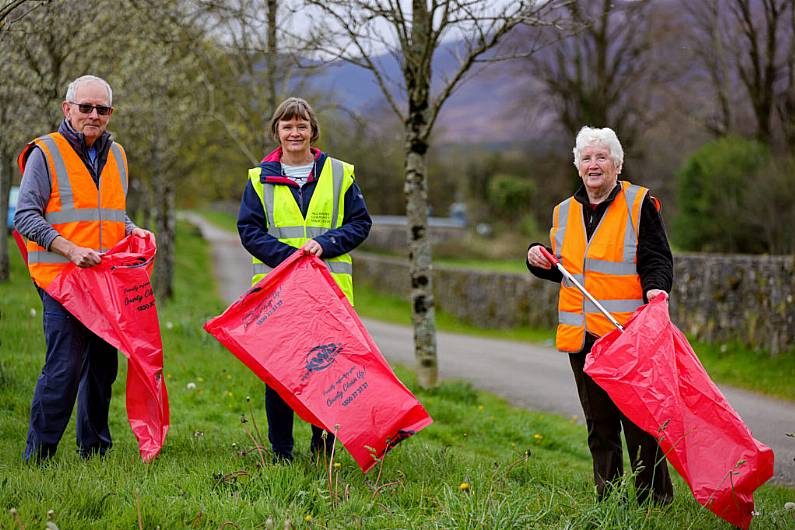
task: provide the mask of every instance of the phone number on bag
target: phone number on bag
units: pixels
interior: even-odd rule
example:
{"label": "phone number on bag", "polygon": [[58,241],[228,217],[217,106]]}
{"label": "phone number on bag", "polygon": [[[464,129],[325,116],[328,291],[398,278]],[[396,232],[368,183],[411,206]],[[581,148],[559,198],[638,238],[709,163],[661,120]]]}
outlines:
{"label": "phone number on bag", "polygon": [[347,406],[367,388],[368,384],[365,382],[357,388],[347,397],[342,401],[342,406]]}

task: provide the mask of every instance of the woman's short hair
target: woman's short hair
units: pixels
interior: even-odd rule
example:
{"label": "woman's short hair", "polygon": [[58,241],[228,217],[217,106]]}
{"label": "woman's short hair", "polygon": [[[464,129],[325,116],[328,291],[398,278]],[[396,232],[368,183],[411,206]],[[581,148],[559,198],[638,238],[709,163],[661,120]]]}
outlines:
{"label": "woman's short hair", "polygon": [[82,85],[90,82],[103,84],[108,94],[108,106],[112,106],[112,90],[109,84],[103,79],[93,75],[84,75],[77,78],[68,85],[65,99],[70,102],[74,102],[77,89]]}
{"label": "woman's short hair", "polygon": [[270,122],[270,133],[273,140],[279,142],[278,127],[279,121],[285,121],[297,118],[308,120],[310,122],[312,133],[310,142],[313,143],[319,139],[319,128],[316,114],[312,108],[304,99],[296,97],[290,97],[282,102],[275,111]]}
{"label": "woman's short hair", "polygon": [[579,168],[582,150],[589,146],[597,145],[608,149],[611,157],[620,171],[623,164],[624,154],[621,144],[615,132],[609,128],[595,128],[584,126],[578,133],[576,137],[575,146],[573,149],[574,163],[575,167]]}

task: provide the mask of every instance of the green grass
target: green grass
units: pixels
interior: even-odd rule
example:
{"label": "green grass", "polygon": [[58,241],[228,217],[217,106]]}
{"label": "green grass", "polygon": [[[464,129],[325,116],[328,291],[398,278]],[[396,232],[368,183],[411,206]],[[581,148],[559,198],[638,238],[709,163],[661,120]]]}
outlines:
{"label": "green grass", "polygon": [[[16,253],[12,253],[12,282],[3,285],[0,301],[0,409],[0,528],[42,528],[50,517],[60,529],[152,528],[490,528],[726,529],[730,528],[694,502],[680,479],[674,504],[664,510],[620,501],[621,494],[632,496],[631,487],[625,485],[615,497],[598,504],[594,499],[584,427],[557,416],[516,409],[495,396],[476,391],[463,382],[449,382],[432,391],[417,391],[411,372],[398,368],[398,375],[412,388],[434,418],[434,424],[388,453],[379,478],[377,470],[363,476],[349,456],[342,451],[329,488],[328,472],[308,457],[309,428],[304,422],[296,421],[297,458],[293,465],[259,465],[260,459],[244,429],[254,434],[252,418],[264,432],[263,385],[235,358],[201,329],[201,323],[224,308],[216,296],[208,264],[208,250],[192,227],[178,225],[176,298],[159,306],[172,424],[163,453],[149,466],[140,462],[124,409],[125,361],[115,387],[110,416],[115,445],[104,459],[80,460],[74,452],[74,424],[69,427],[53,460],[44,465],[25,465],[21,460],[33,388],[43,360],[40,303]],[[791,528],[791,513],[782,508],[792,498],[792,489],[764,485],[757,493],[757,528]]]}
{"label": "green grass", "polygon": [[795,401],[795,351],[784,352],[777,356],[770,356],[767,352],[751,349],[739,343],[720,344],[709,344],[691,340],[691,345],[712,378],[719,382],[744,388],[772,396]]}

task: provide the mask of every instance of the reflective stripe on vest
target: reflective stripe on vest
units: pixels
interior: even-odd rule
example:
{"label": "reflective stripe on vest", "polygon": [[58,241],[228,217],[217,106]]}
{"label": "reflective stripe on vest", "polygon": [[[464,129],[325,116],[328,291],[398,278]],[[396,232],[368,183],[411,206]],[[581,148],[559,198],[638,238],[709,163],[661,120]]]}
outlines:
{"label": "reflective stripe on vest", "polygon": [[[553,251],[567,269],[620,323],[624,323],[635,310],[642,305],[642,290],[636,268],[637,252],[637,239],[641,204],[647,192],[645,188],[621,181],[621,191],[607,208],[589,241],[583,219],[583,206],[572,197],[559,204],[553,212],[553,224],[550,234]],[[558,313],[557,346],[561,351],[576,352],[582,350],[586,331],[600,337],[614,328],[608,319],[566,279],[561,284]]]}
{"label": "reflective stripe on vest", "polygon": [[[340,225],[344,214],[344,194],[353,182],[353,166],[328,156],[326,163],[319,173],[318,180],[305,218],[287,186],[261,182],[261,167],[250,170],[249,177],[255,190],[262,201],[268,228],[268,234],[293,247],[299,248],[309,239],[315,238]],[[349,254],[345,254],[334,258],[323,260],[337,283],[352,304],[353,300],[352,277],[352,262]],[[253,285],[273,269],[252,256]]]}
{"label": "reflective stripe on vest", "polygon": [[[325,261],[324,262],[327,266],[330,272],[338,274],[352,274],[352,264],[343,262]],[[253,274],[256,275],[261,274],[265,275],[274,269],[273,268],[261,262],[252,264]]]}
{"label": "reflective stripe on vest", "polygon": [[[112,247],[125,236],[127,177],[126,158],[122,147],[115,143],[111,144],[107,161],[99,178],[99,182],[95,183],[88,169],[65,137],[57,132],[38,138],[27,145],[18,158],[20,170],[24,173],[27,157],[32,149],[39,146],[47,162],[51,186],[51,192],[43,217],[65,238],[77,245],[103,251]],[[39,287],[46,288],[70,261],[59,254],[48,251],[34,242],[27,240],[29,272]]]}
{"label": "reflective stripe on vest", "polygon": [[69,259],[59,254],[52,252],[40,250],[28,251],[28,263],[61,263],[65,264],[69,262]]}

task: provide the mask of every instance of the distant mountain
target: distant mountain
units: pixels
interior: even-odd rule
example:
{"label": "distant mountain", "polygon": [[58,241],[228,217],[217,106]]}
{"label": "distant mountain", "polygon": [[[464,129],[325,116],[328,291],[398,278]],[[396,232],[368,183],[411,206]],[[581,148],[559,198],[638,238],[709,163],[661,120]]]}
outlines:
{"label": "distant mountain", "polygon": [[[434,130],[436,137],[443,142],[456,143],[484,142],[493,143],[511,142],[527,136],[528,125],[539,118],[536,106],[525,103],[533,100],[531,87],[538,87],[519,59],[477,65],[468,73],[468,78],[448,100],[443,107]],[[355,65],[341,61],[329,65],[309,80],[309,85],[312,89],[333,94],[340,104],[353,111],[366,115],[370,109],[386,107],[386,101],[372,73]],[[434,67],[432,89],[437,90],[441,87],[443,78],[453,74],[458,65],[452,54],[459,43],[444,44],[437,52]],[[385,54],[373,59],[392,81],[402,83],[403,77],[398,64],[394,57]],[[392,92],[398,94],[400,90]]]}

